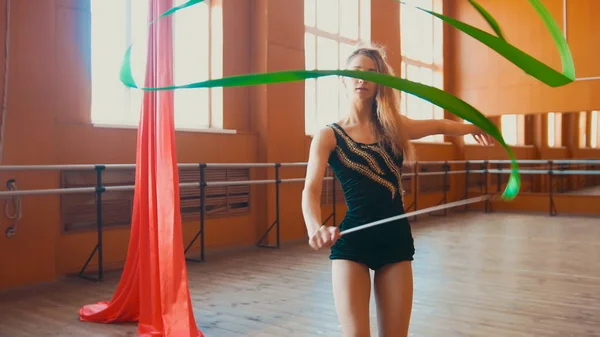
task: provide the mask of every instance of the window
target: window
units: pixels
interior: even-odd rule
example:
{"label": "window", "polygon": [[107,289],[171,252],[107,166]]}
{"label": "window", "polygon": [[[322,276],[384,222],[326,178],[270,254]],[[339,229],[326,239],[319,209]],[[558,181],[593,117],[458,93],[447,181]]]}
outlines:
{"label": "window", "polygon": [[598,148],[600,144],[599,140],[600,136],[598,132],[599,126],[600,125],[599,112],[597,111],[592,111],[591,114],[591,122],[590,143],[590,147],[593,148]]}
{"label": "window", "polygon": [[[91,119],[93,124],[136,127],[139,122],[143,94],[141,90],[127,88],[120,82],[119,73],[125,50],[132,42],[131,60],[133,76],[138,85],[144,85],[149,17],[149,6],[147,1],[121,0],[117,6],[114,1],[100,0],[91,0],[92,82],[92,96]],[[173,24],[173,62],[174,84],[184,84],[222,76],[221,62],[222,56],[221,46],[222,33],[220,9],[206,1],[176,13],[172,16]],[[174,92],[175,126],[179,129],[197,129],[213,127],[222,127],[222,88],[211,89],[201,89],[177,90]],[[174,6],[184,4],[187,0],[174,0]]]}
{"label": "window", "polygon": [[525,116],[520,114],[513,114],[511,115],[501,115],[501,132],[503,137],[508,145],[519,146],[525,146]]}
{"label": "window", "polygon": [[[505,141],[508,145],[517,146],[525,146],[525,115],[521,114],[513,114],[509,115],[502,115],[500,118],[500,131]],[[464,137],[465,144],[477,144],[477,142],[472,135],[468,135]],[[465,120],[464,123],[469,124],[473,124]]]}
{"label": "window", "polygon": [[585,148],[587,144],[587,112],[584,111],[579,113],[579,147],[581,148]]}
{"label": "window", "polygon": [[[401,77],[413,81],[443,89],[443,28],[442,21],[427,13],[410,6],[418,6],[427,10],[431,10],[439,13],[443,12],[441,0],[404,0],[409,6],[400,5],[401,52],[402,50]],[[413,95],[401,92],[401,112],[413,119],[444,119],[444,109]],[[435,135],[422,139],[422,141],[443,142],[443,135]]]}
{"label": "window", "polygon": [[556,113],[550,112],[552,113],[548,113],[548,145],[550,147],[562,147],[562,116],[560,113]]}
{"label": "window", "polygon": [[[343,69],[346,57],[350,54],[357,43],[370,41],[370,0],[304,0],[305,37],[305,66],[306,70],[321,69]],[[338,119],[344,112],[344,105],[346,101],[345,93],[338,77],[331,76],[317,79],[310,79],[305,81],[305,134],[312,134],[321,127]]]}

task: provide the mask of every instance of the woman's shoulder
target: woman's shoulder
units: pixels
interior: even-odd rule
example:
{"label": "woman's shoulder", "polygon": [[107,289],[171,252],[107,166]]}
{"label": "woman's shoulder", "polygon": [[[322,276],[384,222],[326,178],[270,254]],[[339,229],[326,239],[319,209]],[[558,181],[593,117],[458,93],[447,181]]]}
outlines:
{"label": "woman's shoulder", "polygon": [[319,147],[328,149],[333,150],[336,144],[336,139],[334,131],[330,124],[319,129],[313,136],[311,142]]}

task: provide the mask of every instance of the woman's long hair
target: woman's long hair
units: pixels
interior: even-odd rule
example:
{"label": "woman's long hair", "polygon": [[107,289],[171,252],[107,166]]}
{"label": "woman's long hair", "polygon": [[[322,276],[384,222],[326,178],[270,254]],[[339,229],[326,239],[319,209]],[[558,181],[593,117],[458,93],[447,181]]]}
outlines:
{"label": "woman's long hair", "polygon": [[[410,165],[415,162],[415,150],[406,132],[406,127],[401,118],[399,107],[400,98],[397,90],[387,86],[377,84],[376,95],[373,101],[373,113],[371,117],[372,122],[377,139],[380,144],[388,146],[396,156],[403,155],[405,164]],[[350,63],[355,56],[362,55],[368,57],[375,63],[377,72],[388,75],[394,76],[394,71],[389,65],[386,60],[385,52],[382,48],[375,46],[360,46],[353,51],[347,58],[347,63]]]}

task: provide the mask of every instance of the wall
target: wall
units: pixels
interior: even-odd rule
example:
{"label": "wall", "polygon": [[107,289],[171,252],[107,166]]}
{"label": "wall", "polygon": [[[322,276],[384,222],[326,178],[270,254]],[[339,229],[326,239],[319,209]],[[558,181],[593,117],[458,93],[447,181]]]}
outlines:
{"label": "wall", "polygon": [[[90,21],[88,2],[83,0],[49,0],[42,3],[12,2],[9,94],[3,165],[34,164],[40,165],[90,163],[134,163],[137,133],[135,129],[92,127],[89,114],[90,84],[85,72],[89,64],[85,50],[90,46],[85,34]],[[304,130],[303,84],[299,83],[224,89],[224,128],[235,130],[236,134],[176,132],[178,162],[306,162],[307,140]],[[223,3],[223,72],[225,76],[246,73],[302,68],[304,64],[303,17],[292,13],[303,13],[303,0],[281,1],[257,1]],[[0,255],[11,257],[0,260],[0,288],[50,281],[62,275],[78,272],[96,243],[96,233],[88,232],[67,235],[60,232],[60,200],[58,196],[32,196],[22,198],[24,213],[17,236],[9,240],[0,236]],[[252,215],[206,221],[207,251],[254,244],[274,220],[275,194],[273,186],[255,186],[253,190]],[[296,239],[305,235],[300,206],[301,184],[282,185],[281,196],[282,240]],[[109,269],[120,266],[124,260],[129,236],[128,229],[106,229],[104,239],[105,266]],[[0,174],[0,179],[16,178],[19,189],[42,189],[59,187],[59,172],[7,172]],[[371,15],[398,23],[398,3],[374,0],[375,8]],[[376,27],[372,30],[375,39],[390,43],[394,59],[399,62],[399,32]],[[184,241],[189,243],[198,228],[197,222],[184,223]],[[282,168],[282,178],[302,176],[303,169]],[[273,170],[254,170],[254,178],[273,177]],[[0,0],[0,17],[4,18],[5,0]],[[290,92],[298,93],[289,99],[281,97]],[[6,218],[0,220],[3,229],[9,225]],[[89,267],[90,272],[96,267],[94,258]]]}
{"label": "wall", "polygon": [[[47,0],[39,2],[12,1],[10,72],[3,165],[34,164],[135,163],[136,129],[93,128],[89,120],[89,80],[85,75],[86,59],[82,51],[87,42],[83,30],[90,21],[85,0]],[[236,130],[236,134],[176,132],[178,162],[302,162],[307,160],[310,140],[304,133],[304,85],[300,82],[274,85],[224,89],[224,128]],[[591,96],[597,81],[582,81],[565,88],[549,90],[529,79],[469,38],[446,29],[446,87],[492,116],[507,113],[539,113],[536,126],[530,130],[539,139],[535,144],[514,148],[519,159],[599,156],[597,150],[551,149],[542,143],[544,119],[542,113],[550,111],[575,111],[595,108],[597,98]],[[303,15],[303,0],[255,0],[250,1],[223,1],[223,72],[225,76],[245,73],[297,69],[304,67]],[[24,214],[17,236],[9,240],[0,235],[0,289],[51,281],[63,275],[77,272],[96,243],[94,232],[65,235],[60,232],[60,205],[58,196],[23,196]],[[206,243],[208,251],[252,245],[275,219],[275,191],[273,186],[253,186],[251,215],[206,221]],[[497,17],[510,40],[556,67],[560,66],[545,30],[539,27],[525,1],[506,0],[508,10],[492,1],[481,0],[482,4]],[[387,0],[372,0],[372,40],[387,45],[392,64],[399,75],[400,39],[398,30],[388,28],[399,26],[399,3]],[[491,150],[464,144],[461,140],[448,138],[445,144],[416,143],[419,161],[505,158],[504,151],[498,147]],[[281,186],[280,208],[282,223],[282,240],[302,239],[306,236],[300,208],[301,183]],[[580,76],[596,76],[599,72],[591,57],[597,36],[585,33],[595,24],[586,19],[579,27],[571,23],[569,33]],[[124,260],[129,236],[127,229],[105,230],[105,262],[108,268],[118,268]],[[58,173],[22,172],[0,172],[0,182],[15,176],[21,189],[57,188],[59,182]],[[445,1],[451,15],[484,27],[467,2]],[[464,176],[452,175],[448,201],[464,198]],[[440,203],[443,193],[417,193],[418,209]],[[197,222],[184,223],[185,242],[190,242],[198,227]],[[303,176],[304,168],[284,168],[282,178]],[[253,170],[253,179],[274,178],[274,170]],[[558,1],[544,1],[555,16],[560,17]],[[506,24],[515,12],[526,22],[520,25]],[[4,16],[5,0],[0,0],[0,27]],[[484,63],[479,67],[473,67],[467,55]],[[588,11],[597,7],[594,1],[583,1]],[[575,16],[584,9],[568,7],[570,15]],[[344,204],[338,204],[338,223],[344,213]],[[5,217],[0,217],[0,225],[3,230],[9,223]],[[406,204],[412,204],[413,194],[407,196]],[[331,206],[324,206],[324,215],[331,211]],[[0,34],[0,45],[4,44],[4,34]],[[0,65],[5,60],[0,52]]]}
{"label": "wall", "polygon": [[[526,146],[513,146],[518,159],[600,158],[600,149],[579,148],[578,125],[574,114],[569,115],[564,113],[597,110],[600,106],[600,96],[592,94],[600,89],[600,67],[593,57],[599,51],[598,23],[588,14],[600,10],[600,3],[592,0],[567,0],[566,5],[567,39],[574,59],[577,81],[563,87],[552,88],[533,78],[480,42],[454,28],[447,29],[447,43],[453,46],[447,49],[446,61],[449,69],[446,75],[450,78],[453,93],[471,104],[488,116],[497,116],[505,114],[523,114],[532,115],[526,138],[530,140]],[[547,29],[529,2],[518,0],[495,1],[491,0],[480,0],[480,4],[497,19],[505,37],[511,44],[559,71],[562,67],[558,51]],[[523,178],[523,182],[532,183],[538,195],[528,195],[524,193],[512,203],[494,203],[494,210],[526,210],[533,211],[548,210],[548,177]],[[448,15],[493,34],[491,29],[477,11],[466,1],[455,1],[450,5]],[[582,207],[587,199],[592,204],[591,196],[559,196],[559,212],[597,214],[591,207]],[[563,142],[559,147],[548,147],[548,112],[563,112],[562,126]],[[464,149],[464,159],[508,159],[501,147],[489,152],[479,147],[467,145]],[[564,33],[563,0],[547,0],[542,1]],[[577,185],[578,178],[572,177],[570,185]]]}
{"label": "wall", "polygon": [[[12,1],[11,16],[11,40],[8,101],[2,165],[34,164],[39,165],[91,163],[135,163],[137,129],[94,128],[90,122],[89,80],[85,74],[87,60],[84,55],[85,30],[90,20],[86,1],[74,0],[47,0],[42,2]],[[51,281],[64,274],[78,272],[96,243],[96,234],[92,232],[65,235],[60,233],[60,204],[58,196],[30,196],[22,198],[23,216],[16,236],[9,240],[2,234],[0,240],[0,289],[20,285]],[[177,156],[179,162],[254,162],[258,160],[256,132],[252,131],[248,88],[225,88],[224,93],[224,128],[237,130],[237,134],[176,132]],[[224,0],[224,40],[224,75],[248,73],[250,64],[247,56],[250,46],[248,42],[249,4],[245,2],[236,5]],[[210,221],[206,223],[207,249],[254,244],[258,238],[255,223],[261,208],[255,206],[251,215]],[[1,172],[0,178],[3,182],[12,177],[16,178],[19,189],[39,189],[58,188],[59,172]],[[120,266],[125,257],[129,235],[128,229],[105,230],[105,261],[107,268]],[[198,227],[198,221],[184,224],[184,242],[190,242]],[[5,0],[0,0],[0,26],[4,27]],[[0,219],[2,233],[10,223],[3,215]],[[4,29],[1,30],[0,43],[4,47]],[[91,262],[90,271],[94,271],[95,259]],[[254,205],[260,204],[255,196],[253,200]],[[4,72],[4,67],[0,67],[0,77]],[[4,64],[3,53],[0,62]]]}
{"label": "wall", "polygon": [[[519,113],[534,113],[581,111],[600,108],[600,97],[594,94],[600,87],[600,80],[583,80],[558,88],[551,88],[530,76],[486,46],[469,36],[455,29],[451,29],[451,43],[454,47],[454,63],[451,68],[456,87],[456,94],[487,114],[492,115]],[[514,0],[499,1],[489,0],[477,1],[497,19],[507,40],[516,47],[547,64],[559,72],[562,68],[558,50],[541,19],[528,1]],[[600,67],[593,56],[600,50],[600,38],[596,33],[600,24],[588,14],[600,11],[600,3],[593,0],[567,0],[567,38],[575,63],[577,78],[600,77]],[[455,1],[451,16],[489,32],[493,33],[479,13],[466,1]],[[544,0],[544,4],[563,31],[563,0]]]}

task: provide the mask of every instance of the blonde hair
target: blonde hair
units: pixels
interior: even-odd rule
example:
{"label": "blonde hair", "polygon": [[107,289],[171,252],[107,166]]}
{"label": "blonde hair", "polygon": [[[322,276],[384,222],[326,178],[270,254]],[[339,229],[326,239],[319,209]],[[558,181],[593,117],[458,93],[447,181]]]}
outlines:
{"label": "blonde hair", "polygon": [[[399,93],[395,88],[377,84],[376,95],[373,101],[373,113],[371,117],[375,130],[376,137],[379,143],[388,146],[396,156],[403,155],[404,161],[408,166],[415,162],[415,153],[414,146],[411,142],[406,132],[406,127],[400,115],[399,105],[400,101]],[[368,57],[376,64],[376,72],[388,75],[395,76],[393,70],[387,61],[385,51],[382,47],[373,45],[360,45],[347,57],[347,64],[351,63],[354,57],[361,55]]]}

